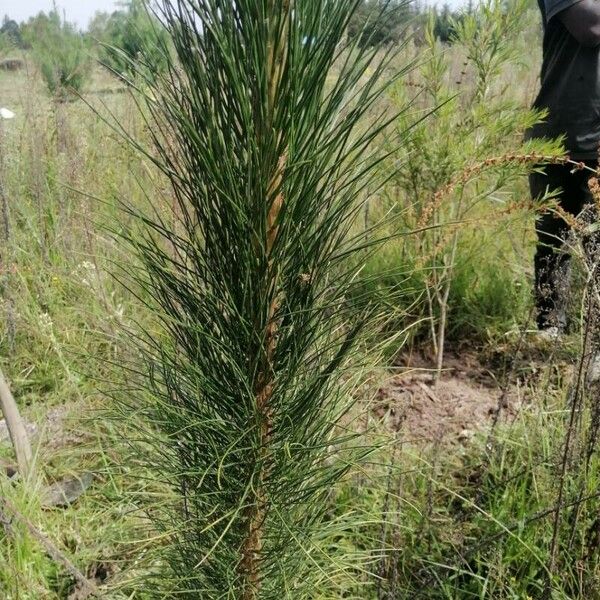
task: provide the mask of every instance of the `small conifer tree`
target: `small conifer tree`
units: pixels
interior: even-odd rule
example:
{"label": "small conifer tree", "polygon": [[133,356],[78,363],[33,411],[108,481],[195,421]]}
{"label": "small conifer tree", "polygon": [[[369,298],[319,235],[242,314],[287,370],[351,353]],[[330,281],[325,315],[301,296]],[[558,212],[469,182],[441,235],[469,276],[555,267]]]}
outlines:
{"label": "small conifer tree", "polygon": [[81,93],[90,73],[90,55],[83,36],[76,29],[73,25],[61,19],[57,10],[52,10],[46,15],[42,13],[30,24],[26,30],[27,38],[32,46],[34,56],[49,92],[56,100],[61,101],[71,99]]}
{"label": "small conifer tree", "polygon": [[156,583],[144,585],[144,594],[156,597],[263,599],[306,598],[331,584],[341,564],[333,565],[321,543],[325,536],[328,499],[336,482],[366,450],[339,422],[353,404],[342,373],[368,320],[349,316],[346,300],[357,269],[347,258],[365,241],[362,232],[354,237],[352,228],[367,187],[375,185],[377,158],[368,148],[386,124],[385,115],[373,116],[373,106],[385,88],[379,82],[391,56],[365,44],[342,48],[345,30],[358,4],[357,0],[162,0],[156,13],[169,33],[174,55],[164,52],[168,70],[163,77],[147,75],[143,56],[138,76],[144,77],[142,109],[152,141],[148,148],[134,142],[169,182],[175,202],[172,215],[156,202],[145,212],[130,208],[136,218],[128,239],[143,265],[136,280],[158,323],[150,334],[136,338],[148,364],[136,386],[142,391],[128,408],[143,416],[148,429],[139,432],[138,454],[170,492],[148,511],[154,523],[164,534]]}

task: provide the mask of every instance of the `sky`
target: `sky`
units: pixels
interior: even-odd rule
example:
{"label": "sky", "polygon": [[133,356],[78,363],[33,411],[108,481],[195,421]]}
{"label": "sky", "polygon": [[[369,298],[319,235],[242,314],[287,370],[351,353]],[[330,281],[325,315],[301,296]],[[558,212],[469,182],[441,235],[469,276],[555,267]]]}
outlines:
{"label": "sky", "polygon": [[[57,0],[56,4],[61,12],[64,10],[68,21],[74,22],[81,28],[85,28],[89,21],[96,11],[111,11],[115,9],[118,2],[114,0]],[[26,20],[31,16],[35,15],[41,11],[46,12],[52,8],[52,0],[0,0],[0,19],[6,14],[11,18],[19,22]]]}

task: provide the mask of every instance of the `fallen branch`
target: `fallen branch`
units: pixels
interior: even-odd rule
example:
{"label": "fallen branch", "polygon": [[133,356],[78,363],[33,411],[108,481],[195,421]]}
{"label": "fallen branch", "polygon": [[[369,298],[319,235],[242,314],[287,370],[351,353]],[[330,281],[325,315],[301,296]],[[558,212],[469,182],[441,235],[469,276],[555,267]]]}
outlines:
{"label": "fallen branch", "polygon": [[87,578],[70,560],[67,556],[58,549],[50,539],[46,536],[6,498],[0,498],[0,521],[7,530],[12,531],[12,523],[15,519],[24,525],[35,540],[41,544],[49,557],[58,564],[65,568],[68,573],[81,585],[83,591],[90,596],[100,597],[100,593],[96,585]]}

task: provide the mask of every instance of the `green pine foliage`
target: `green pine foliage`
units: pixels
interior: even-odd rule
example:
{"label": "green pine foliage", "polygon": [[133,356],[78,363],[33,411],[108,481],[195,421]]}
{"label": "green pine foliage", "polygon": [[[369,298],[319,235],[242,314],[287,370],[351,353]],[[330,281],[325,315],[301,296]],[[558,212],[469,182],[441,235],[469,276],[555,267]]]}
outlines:
{"label": "green pine foliage", "polygon": [[[365,241],[352,233],[367,187],[377,188],[377,157],[368,149],[388,121],[372,112],[386,85],[379,82],[391,55],[356,46],[344,49],[340,45],[357,0],[262,1],[164,0],[158,9],[176,51],[163,78],[145,75],[149,56],[143,56],[140,68],[143,113],[152,139],[148,149],[133,141],[170,184],[174,209],[169,216],[153,202],[145,213],[130,207],[134,224],[126,237],[142,263],[133,283],[153,312],[157,328],[134,336],[148,364],[137,384],[137,400],[124,405],[144,417],[148,429],[137,432],[136,453],[168,489],[148,512],[166,543],[158,549],[156,582],[144,582],[145,597],[272,599],[312,597],[315,590],[326,593],[340,572],[350,569],[328,545],[341,526],[339,520],[326,520],[333,486],[369,448],[362,448],[356,432],[345,430],[339,422],[353,404],[348,373],[358,339],[369,322],[366,315],[350,314],[346,301],[357,271],[348,259]],[[368,111],[371,119],[368,127],[360,125]]]}

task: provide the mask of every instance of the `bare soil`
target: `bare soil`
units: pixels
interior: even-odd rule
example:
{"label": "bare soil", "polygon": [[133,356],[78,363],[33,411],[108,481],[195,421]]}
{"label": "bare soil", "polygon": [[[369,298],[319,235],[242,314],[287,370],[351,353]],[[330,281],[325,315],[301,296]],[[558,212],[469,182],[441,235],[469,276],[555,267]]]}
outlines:
{"label": "bare soil", "polygon": [[444,372],[439,382],[435,384],[430,362],[420,356],[402,357],[397,374],[391,376],[377,392],[374,409],[375,415],[381,419],[386,428],[400,433],[403,440],[415,443],[466,442],[478,433],[489,429],[494,421],[510,421],[516,416],[524,401],[522,389],[518,384],[501,385],[490,371],[481,364],[473,352],[448,357]]}

